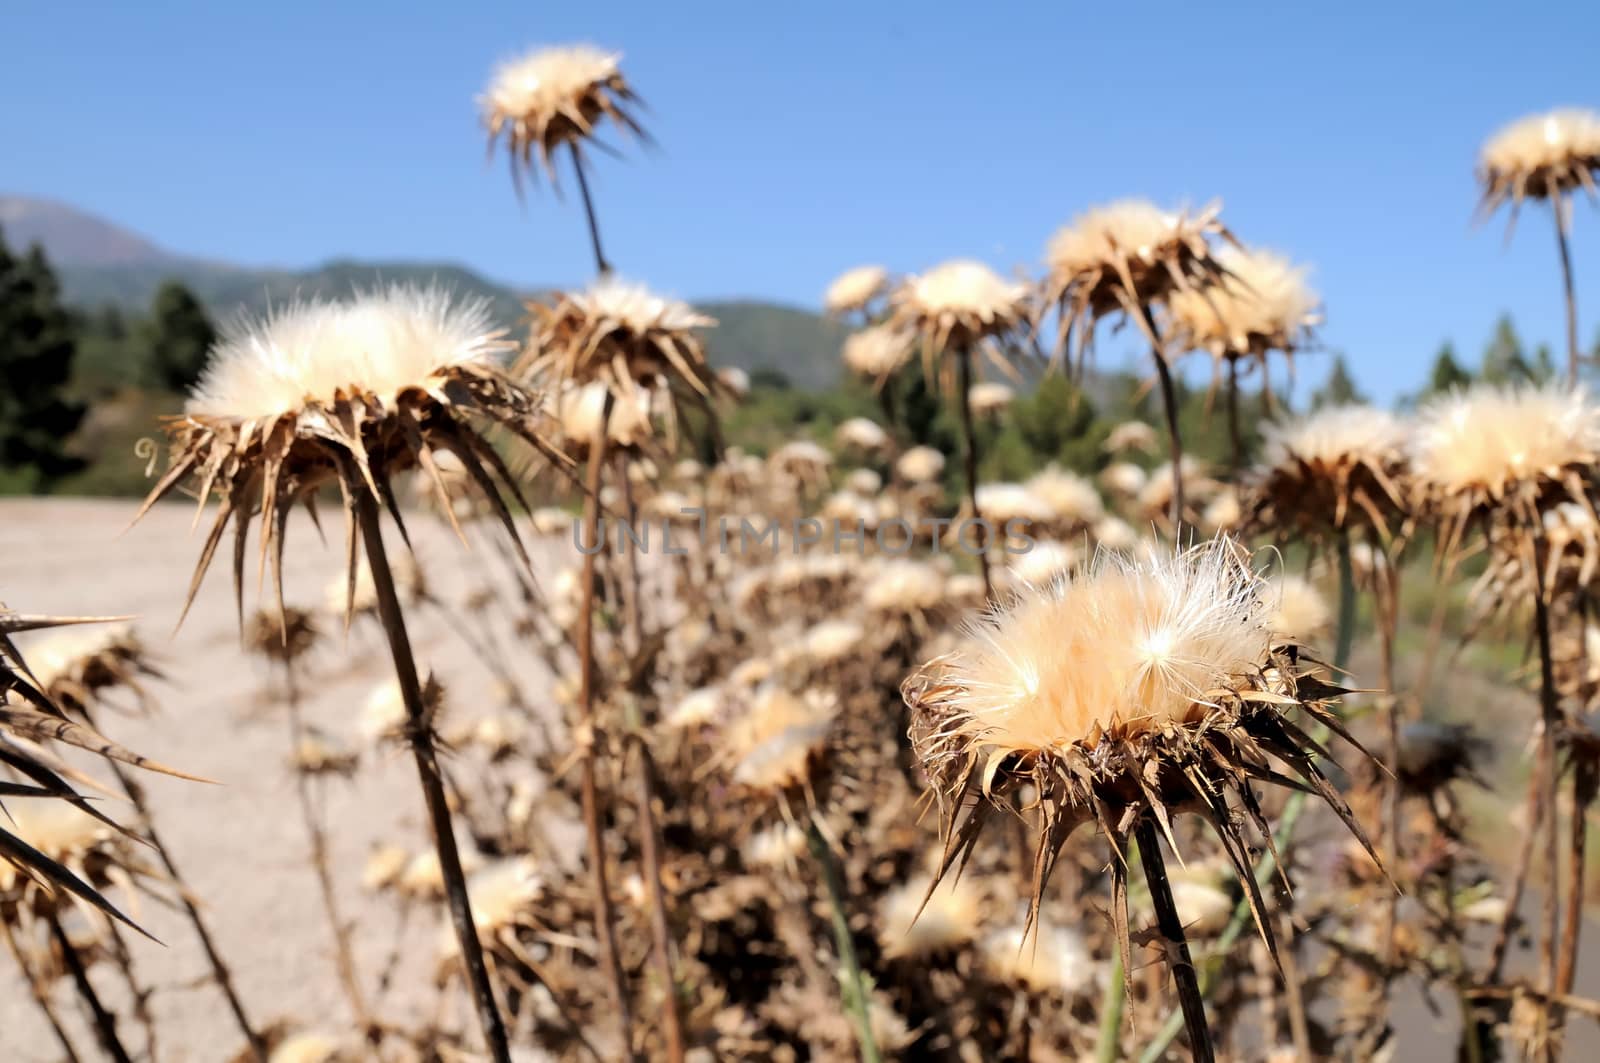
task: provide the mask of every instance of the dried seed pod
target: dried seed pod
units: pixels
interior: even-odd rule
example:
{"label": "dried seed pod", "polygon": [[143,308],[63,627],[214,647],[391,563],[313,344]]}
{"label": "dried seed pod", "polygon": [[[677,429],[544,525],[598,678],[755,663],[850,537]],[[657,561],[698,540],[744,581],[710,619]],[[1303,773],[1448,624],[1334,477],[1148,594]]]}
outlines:
{"label": "dried seed pod", "polygon": [[[1299,713],[1349,737],[1329,705],[1342,691],[1323,682],[1299,647],[1274,640],[1262,585],[1233,542],[1223,538],[1138,563],[1104,551],[1078,578],[1026,591],[1011,607],[975,622],[962,649],[925,665],[904,682],[902,693],[913,714],[911,739],[944,815],[945,839],[940,876],[965,862],[991,809],[1007,807],[1018,789],[1029,788],[1039,815],[1029,922],[1036,920],[1045,885],[1066,838],[1082,824],[1097,824],[1111,842],[1118,937],[1127,956],[1125,857],[1128,838],[1144,821],[1156,822],[1174,846],[1169,819],[1180,811],[1200,814],[1215,831],[1244,886],[1263,939],[1274,948],[1270,922],[1254,880],[1249,849],[1230,797],[1264,836],[1272,833],[1252,786],[1256,781],[1302,787],[1316,791],[1366,846],[1362,830],[1314,760],[1320,748],[1292,717]],[[1288,766],[1300,782],[1280,774],[1272,760]]]}
{"label": "dried seed pod", "polygon": [[1121,314],[1134,321],[1156,349],[1162,349],[1160,338],[1150,333],[1147,308],[1177,293],[1220,282],[1225,273],[1211,245],[1214,238],[1235,242],[1219,218],[1219,203],[1192,214],[1187,210],[1167,212],[1143,200],[1122,200],[1086,211],[1053,235],[1045,254],[1047,274],[1042,287],[1046,303],[1058,309],[1059,331],[1056,356],[1081,366],[1089,351],[1097,323],[1110,315]]}
{"label": "dried seed pod", "polygon": [[903,281],[891,296],[890,327],[912,337],[920,346],[926,375],[949,391],[953,381],[955,353],[966,352],[976,360],[979,354],[1009,376],[1017,376],[1006,351],[1026,334],[1032,319],[1029,290],[1023,283],[1007,281],[981,262],[961,259],[949,261]]}
{"label": "dried seed pod", "polygon": [[620,69],[620,55],[583,45],[541,49],[500,65],[479,101],[491,152],[504,134],[514,179],[520,185],[521,174],[533,167],[534,155],[554,186],[557,182],[552,154],[564,144],[577,151],[584,140],[592,138],[599,123],[605,118],[642,140],[649,139],[630,111],[638,99]]}
{"label": "dried seed pod", "polygon": [[1395,416],[1372,406],[1332,406],[1303,417],[1289,418],[1266,426],[1260,463],[1244,477],[1246,524],[1256,531],[1271,531],[1283,537],[1294,535],[1320,540],[1364,529],[1386,543],[1397,532],[1407,512],[1408,430]]}

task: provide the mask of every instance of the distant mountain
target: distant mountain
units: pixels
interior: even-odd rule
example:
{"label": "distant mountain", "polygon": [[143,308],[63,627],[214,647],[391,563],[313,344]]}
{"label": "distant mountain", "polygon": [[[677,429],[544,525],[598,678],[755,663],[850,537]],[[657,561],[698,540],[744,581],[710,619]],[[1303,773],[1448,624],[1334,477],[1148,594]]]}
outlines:
{"label": "distant mountain", "polygon": [[[527,316],[523,303],[531,295],[496,283],[463,266],[445,263],[332,261],[307,270],[258,269],[205,261],[175,254],[112,223],[51,201],[0,196],[0,234],[13,249],[40,242],[56,267],[67,302],[86,308],[113,305],[132,314],[145,310],[163,281],[176,280],[192,290],[218,321],[243,313],[257,313],[300,297],[335,296],[382,282],[440,283],[456,291],[486,296],[498,321],[519,332]],[[839,351],[846,329],[812,311],[754,299],[700,300],[695,306],[720,322],[707,336],[708,355],[716,365],[781,371],[797,388],[822,389],[838,381]]]}
{"label": "distant mountain", "polygon": [[21,249],[37,243],[43,246],[55,264],[77,266],[113,266],[135,264],[146,265],[177,261],[179,257],[165,251],[150,241],[110,222],[55,201],[17,196],[0,196],[0,230],[10,247]]}

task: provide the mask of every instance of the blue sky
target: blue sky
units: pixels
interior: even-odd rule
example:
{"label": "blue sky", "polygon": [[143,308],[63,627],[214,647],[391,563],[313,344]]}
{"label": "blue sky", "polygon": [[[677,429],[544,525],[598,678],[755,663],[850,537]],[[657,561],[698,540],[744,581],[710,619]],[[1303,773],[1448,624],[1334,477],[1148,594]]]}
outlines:
{"label": "blue sky", "polygon": [[[532,4],[517,4],[15,5],[6,12],[0,96],[0,191],[59,198],[136,229],[175,251],[250,264],[304,266],[331,257],[451,259],[520,285],[578,283],[591,271],[579,205],[538,190],[519,207],[502,164],[488,164],[473,102],[494,63],[533,45],[584,40],[623,52],[660,150],[599,159],[593,179],[608,250],[622,272],[684,297],[758,296],[811,306],[838,270],[869,259],[910,271],[954,255],[980,257],[1003,269],[1034,266],[1050,233],[1082,207],[1123,195],[1225,205],[1224,217],[1241,237],[1310,262],[1327,307],[1326,346],[1347,352],[1362,384],[1383,398],[1414,385],[1446,336],[1475,359],[1499,314],[1512,311],[1526,338],[1560,343],[1559,278],[1549,212],[1526,212],[1509,247],[1502,220],[1474,228],[1473,164],[1478,143],[1505,120],[1557,105],[1600,107],[1600,5],[1563,1],[1523,14],[1503,4],[1365,5],[1140,6],[1063,4]],[[1583,338],[1600,327],[1600,231],[1592,205],[1579,205],[1574,241]],[[1302,380],[1320,379],[1327,359],[1305,358]],[[1126,341],[1103,344],[1111,362]]]}

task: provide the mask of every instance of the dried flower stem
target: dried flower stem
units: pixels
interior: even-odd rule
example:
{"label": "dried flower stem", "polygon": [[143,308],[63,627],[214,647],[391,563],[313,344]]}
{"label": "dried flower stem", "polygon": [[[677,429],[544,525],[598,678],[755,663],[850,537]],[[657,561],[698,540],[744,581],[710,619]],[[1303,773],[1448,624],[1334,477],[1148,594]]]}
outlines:
{"label": "dried flower stem", "polygon": [[611,266],[604,256],[596,214],[594,208],[581,152],[575,140],[569,146],[575,172],[585,210],[586,218],[597,271],[602,276],[611,273]]}
{"label": "dried flower stem", "polygon": [[[639,837],[652,935],[651,960],[665,997],[661,1019],[670,1063],[682,1063],[686,1052],[678,999],[675,954],[670,931],[661,868],[661,841],[655,814],[655,768],[641,719],[630,720],[630,740],[638,759],[635,782]],[[628,595],[625,616],[634,652],[638,652],[644,638],[639,564],[632,538],[624,534],[622,546],[623,561],[627,571]],[[618,472],[627,520],[631,528],[637,517],[626,451],[619,453]]]}
{"label": "dried flower stem", "polygon": [[[1544,536],[1536,536],[1531,551],[1535,576],[1534,617],[1540,660],[1540,700],[1542,727],[1538,757],[1541,766],[1539,772],[1543,786],[1541,801],[1545,806],[1544,841],[1545,881],[1543,927],[1540,944],[1540,954],[1546,992],[1554,992],[1556,980],[1556,943],[1559,932],[1558,863],[1558,767],[1555,746],[1559,715],[1553,668],[1553,656],[1546,588],[1543,576]],[[1551,1044],[1549,1035],[1558,1024],[1551,1008],[1541,1015],[1545,1046]]]}
{"label": "dried flower stem", "polygon": [[1152,817],[1145,816],[1135,828],[1135,838],[1160,933],[1165,940],[1165,959],[1178,994],[1184,1022],[1188,1032],[1192,1057],[1198,1063],[1211,1063],[1215,1056],[1205,1013],[1204,999],[1199,986],[1182,923],[1172,893],[1159,847],[1158,835]]}
{"label": "dried flower stem", "polygon": [[[365,1003],[350,941],[349,926],[340,917],[328,856],[326,834],[318,813],[309,775],[296,767],[295,776],[297,797],[311,850],[311,862],[318,881],[322,904],[334,938],[336,968],[357,1026],[369,1038],[382,1036]],[[294,660],[284,660],[285,690],[292,752],[298,750],[305,735]]]}
{"label": "dried flower stem", "polygon": [[[1398,621],[1399,577],[1397,566],[1385,563],[1374,567],[1374,593],[1380,652],[1380,686],[1385,692],[1381,702],[1385,720],[1389,762],[1392,766],[1400,764],[1400,703],[1396,690],[1394,651]],[[1381,828],[1386,836],[1386,864],[1397,876],[1401,870],[1401,784],[1397,775],[1390,775],[1384,789],[1385,816]],[[1383,936],[1384,979],[1386,986],[1398,972],[1395,965],[1399,891],[1389,891],[1386,905]]]}
{"label": "dried flower stem", "polygon": [[423,701],[417,670],[382,536],[377,500],[358,474],[346,468],[346,489],[352,497],[355,521],[360,530],[372,578],[379,615],[388,642],[398,684],[407,715],[406,731],[418,772],[452,920],[479,1021],[488,1050],[495,1063],[509,1063],[510,1057],[506,1032],[493,991],[473,917],[433,738],[433,731]]}
{"label": "dried flower stem", "polygon": [[1558,957],[1555,990],[1557,996],[1570,995],[1574,986],[1580,931],[1584,914],[1584,900],[1587,816],[1600,784],[1600,766],[1590,757],[1584,756],[1575,763],[1572,788],[1573,806],[1569,831],[1565,921]]}
{"label": "dried flower stem", "polygon": [[115,1017],[103,1007],[79,955],[61,926],[58,916],[52,912],[48,917],[52,936],[82,1001],[89,1013],[99,1044],[113,1063],[131,1063],[131,1058],[117,1034]]}
{"label": "dried flower stem", "polygon": [[985,599],[992,600],[994,596],[988,554],[988,545],[977,500],[978,466],[978,444],[975,432],[970,399],[972,379],[971,350],[963,349],[956,352],[958,371],[958,398],[964,446],[963,455],[967,500],[972,512],[972,521],[978,535],[979,561]]}
{"label": "dried flower stem", "polygon": [[1565,318],[1568,346],[1568,387],[1575,387],[1578,381],[1580,358],[1578,339],[1578,326],[1573,274],[1566,223],[1565,199],[1559,192],[1551,199],[1563,279],[1565,306]]}
{"label": "dried flower stem", "polygon": [[1532,861],[1534,845],[1542,824],[1545,808],[1540,796],[1545,788],[1542,772],[1543,764],[1538,762],[1530,776],[1524,805],[1528,811],[1528,821],[1513,869],[1512,884],[1507,897],[1507,905],[1491,948],[1489,965],[1483,980],[1484,984],[1498,984],[1510,943],[1513,927],[1518,920],[1518,913]]}
{"label": "dried flower stem", "polygon": [[[1113,954],[1100,1008],[1101,1017],[1094,1058],[1097,1063],[1115,1063],[1119,1055],[1121,1026],[1126,1002],[1126,981],[1120,949]],[[1181,1021],[1174,1025],[1174,1032],[1181,1025]]]}
{"label": "dried flower stem", "polygon": [[114,924],[109,927],[114,957],[128,990],[134,1015],[141,1025],[145,1036],[144,1055],[147,1060],[159,1059],[157,1031],[154,1018],[149,1006],[152,989],[141,984],[136,973],[132,954],[120,929]]}
{"label": "dried flower stem", "polygon": [[579,695],[580,727],[576,737],[581,767],[581,803],[593,884],[595,932],[601,948],[602,962],[613,989],[626,1057],[634,1058],[631,1005],[615,936],[615,913],[608,882],[605,847],[600,818],[597,772],[597,737],[595,726],[593,668],[593,635],[595,560],[600,548],[599,506],[609,420],[615,400],[607,388],[595,436],[591,442],[586,475],[583,521],[582,597],[575,645],[579,663]]}
{"label": "dried flower stem", "polygon": [[[125,768],[115,760],[107,759],[108,763],[119,785],[138,814],[144,836],[156,853],[175,888],[173,893],[187,915],[211,969],[212,975],[227,1004],[229,1010],[257,1063],[266,1063],[268,1053],[266,1041],[251,1024],[227,967],[171,853],[157,832],[152,814],[142,788]],[[89,725],[97,728],[88,705],[79,705],[79,711]]]}
{"label": "dried flower stem", "polygon": [[51,1028],[63,1052],[68,1063],[81,1063],[81,1059],[66,1032],[50,998],[49,992],[25,957],[17,943],[9,922],[0,920],[0,928],[4,933],[8,948],[29,986],[30,994]]}
{"label": "dried flower stem", "polygon": [[1157,370],[1169,435],[1173,490],[1171,502],[1171,515],[1174,538],[1179,537],[1184,509],[1183,485],[1181,468],[1183,452],[1180,433],[1176,390],[1160,339],[1161,332],[1148,303],[1140,305],[1145,325],[1152,340],[1152,355]]}
{"label": "dried flower stem", "polygon": [[814,814],[808,829],[808,840],[811,853],[819,867],[829,902],[832,925],[839,957],[846,1006],[855,1021],[862,1063],[881,1063],[882,1058],[876,1043],[871,1024],[869,995],[857,956],[846,912],[842,876],[832,849],[817,825]]}
{"label": "dried flower stem", "polygon": [[[1340,535],[1336,547],[1339,581],[1338,608],[1333,669],[1339,675],[1347,667],[1352,649],[1356,616],[1356,590],[1348,536]],[[1307,794],[1298,791],[1291,794],[1285,803],[1273,844],[1258,862],[1254,873],[1259,890],[1269,889],[1277,864],[1274,854],[1287,852],[1299,819],[1306,805]],[[1236,906],[1230,921],[1220,936],[1200,978],[1202,997],[1208,995],[1215,984],[1221,968],[1221,960],[1229,954],[1252,918],[1248,900],[1241,900]],[[1138,1063],[1158,1063],[1184,1025],[1183,1015],[1174,1013],[1141,1054]],[[1325,736],[1326,728],[1319,726],[1311,732],[1319,742]]]}
{"label": "dried flower stem", "polygon": [[1243,447],[1239,414],[1238,394],[1239,390],[1238,375],[1238,359],[1230,356],[1227,360],[1228,372],[1227,415],[1230,441],[1230,471],[1236,474],[1242,469],[1244,460]]}

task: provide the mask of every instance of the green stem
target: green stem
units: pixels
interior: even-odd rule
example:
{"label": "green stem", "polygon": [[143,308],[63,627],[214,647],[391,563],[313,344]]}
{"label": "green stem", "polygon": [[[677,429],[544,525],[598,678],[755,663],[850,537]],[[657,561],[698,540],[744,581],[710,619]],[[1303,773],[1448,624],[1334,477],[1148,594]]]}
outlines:
{"label": "green stem", "polygon": [[[1347,667],[1353,643],[1356,608],[1356,594],[1348,539],[1341,535],[1337,549],[1339,579],[1338,614],[1333,667],[1340,672]],[[1229,955],[1251,919],[1248,901],[1240,900],[1230,921],[1202,966],[1199,978],[1202,997],[1208,996],[1220,972],[1221,960]],[[1306,803],[1307,794],[1297,791],[1291,794],[1285,805],[1278,829],[1273,835],[1277,852],[1285,852]],[[1139,1057],[1139,1063],[1157,1063],[1183,1027],[1182,1013],[1174,1013]],[[1258,888],[1264,891],[1269,888],[1276,869],[1276,861],[1270,849],[1257,864],[1255,874]],[[1313,736],[1321,740],[1326,729],[1319,727]]]}
{"label": "green stem", "polygon": [[[1101,1004],[1101,1017],[1095,1054],[1096,1063],[1115,1063],[1119,1056],[1120,1031],[1126,999],[1126,983],[1121,955],[1119,951],[1113,955],[1111,968]],[[1182,1025],[1181,1014],[1177,1014],[1174,1035]]]}
{"label": "green stem", "polygon": [[845,910],[842,879],[834,854],[813,820],[807,833],[811,854],[820,867],[830,906],[831,920],[839,956],[846,1008],[855,1020],[862,1063],[881,1063],[881,1057],[872,1031],[870,1015],[870,999],[856,953]]}

